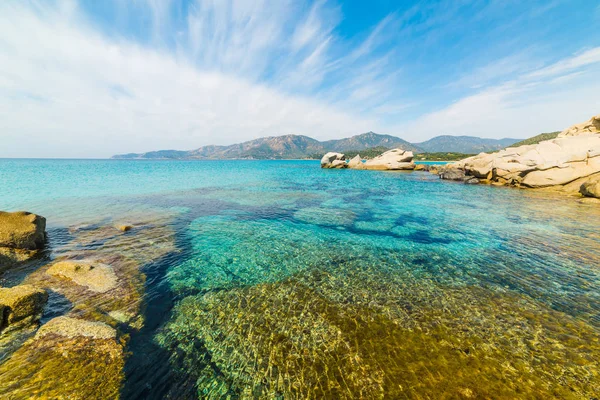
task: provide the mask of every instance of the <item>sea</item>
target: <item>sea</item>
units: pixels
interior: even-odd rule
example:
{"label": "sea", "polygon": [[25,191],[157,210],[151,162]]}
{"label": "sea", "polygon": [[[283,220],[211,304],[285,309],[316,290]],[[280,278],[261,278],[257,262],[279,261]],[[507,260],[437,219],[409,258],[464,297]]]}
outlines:
{"label": "sea", "polygon": [[[97,318],[119,330],[126,347],[120,396],[124,399],[329,399],[556,398],[591,399],[600,397],[600,205],[551,192],[449,182],[427,172],[394,172],[321,169],[318,161],[275,161],[241,160],[221,161],[1,159],[0,164],[0,211],[30,210],[47,218],[48,248],[34,265],[9,270],[0,277],[2,287],[25,283],[36,270],[63,258],[114,257],[115,265],[136,265],[128,274],[138,283],[138,295],[119,302],[120,310],[106,308],[99,300],[51,296],[41,323],[62,315],[83,316],[78,301],[96,309]],[[113,228],[125,224],[134,227],[126,233]],[[0,353],[0,363],[11,358]]]}

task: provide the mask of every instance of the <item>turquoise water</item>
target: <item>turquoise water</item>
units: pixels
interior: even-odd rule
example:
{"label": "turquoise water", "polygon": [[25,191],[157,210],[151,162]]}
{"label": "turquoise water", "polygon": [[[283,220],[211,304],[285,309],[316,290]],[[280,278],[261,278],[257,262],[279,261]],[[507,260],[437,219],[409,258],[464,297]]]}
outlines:
{"label": "turquoise water", "polygon": [[[114,266],[134,259],[144,283],[138,298],[118,306],[132,315],[141,315],[140,324],[114,325],[129,335],[121,393],[123,398],[482,398],[591,398],[600,396],[599,372],[600,342],[600,207],[549,193],[446,182],[426,172],[388,172],[320,169],[317,161],[187,161],[37,160],[0,160],[0,210],[29,210],[47,217],[50,249],[34,266],[10,271],[2,277],[5,286],[36,279],[34,270],[56,258],[119,254]],[[68,297],[72,305],[51,301],[45,320],[57,315],[77,313],[76,301],[96,309],[84,315],[110,323],[111,306],[89,304],[89,299]],[[137,226],[131,233],[118,236],[108,228],[124,222]]]}

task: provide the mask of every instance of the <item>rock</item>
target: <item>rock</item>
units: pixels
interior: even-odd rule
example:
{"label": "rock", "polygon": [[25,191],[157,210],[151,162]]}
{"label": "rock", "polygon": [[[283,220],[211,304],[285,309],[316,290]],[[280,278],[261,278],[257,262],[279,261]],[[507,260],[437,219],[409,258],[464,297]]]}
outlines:
{"label": "rock", "polygon": [[102,293],[109,291],[117,286],[117,278],[111,266],[95,262],[92,260],[69,260],[59,262],[51,266],[46,272],[49,275],[61,277],[68,279],[81,286],[86,286],[90,291]]}
{"label": "rock", "polygon": [[440,170],[439,175],[441,179],[448,180],[465,181],[466,179],[465,171],[463,169],[451,167],[447,167]]}
{"label": "rock", "polygon": [[333,152],[327,152],[321,160],[321,168],[327,168],[331,169],[338,168],[347,168],[346,158],[345,154]]}
{"label": "rock", "polygon": [[11,330],[38,321],[41,315],[44,307],[48,299],[48,294],[44,290],[36,288],[30,285],[20,285],[10,288],[0,288],[0,331],[7,329]]}
{"label": "rock", "polygon": [[429,172],[432,174],[438,175],[439,173],[439,166],[435,165],[431,165],[433,166],[429,166],[428,171]]}
{"label": "rock", "polygon": [[0,247],[14,248],[19,249],[34,250],[43,248],[46,238],[45,230],[46,224],[45,218],[28,212],[0,212]]}
{"label": "rock", "polygon": [[416,164],[414,170],[415,171],[428,171],[429,169],[429,165],[425,164]]}
{"label": "rock", "polygon": [[586,178],[600,174],[600,115],[584,123],[576,125],[564,131],[555,139],[541,142],[537,144],[504,149],[498,152],[489,154],[483,153],[454,163],[453,167],[462,170],[466,176],[472,176],[493,184],[504,185],[511,185],[529,188],[543,188],[547,187],[558,188],[563,192],[575,194],[580,190],[581,182],[585,183]]}
{"label": "rock", "polygon": [[101,322],[93,322],[62,316],[53,319],[41,326],[35,336],[39,338],[49,334],[54,334],[68,338],[83,337],[97,339],[115,339],[117,335],[116,330],[108,325]]}
{"label": "rock", "polygon": [[593,117],[589,120],[583,123],[572,126],[560,133],[557,137],[562,137],[577,136],[583,134],[600,133],[600,115],[598,115]]}
{"label": "rock", "polygon": [[479,179],[474,177],[469,177],[471,178],[467,178],[464,182],[466,184],[478,184],[480,183]]}
{"label": "rock", "polygon": [[44,247],[46,236],[45,230],[46,224],[45,218],[28,212],[4,212],[0,211],[0,271],[19,263],[26,261],[37,255],[38,250]]}
{"label": "rock", "polygon": [[379,156],[365,162],[364,165],[365,169],[372,170],[412,170],[416,167],[413,161],[413,153],[409,151],[406,151],[400,148],[396,148],[385,152]]}
{"label": "rock", "polygon": [[599,198],[600,200],[600,176],[599,178],[593,179],[589,181],[584,183],[581,185],[579,190],[582,195],[586,197]]}
{"label": "rock", "polygon": [[124,377],[125,355],[123,349],[124,343],[116,338],[116,331],[108,325],[65,317],[57,317],[42,326],[33,338],[27,341],[0,365],[0,398],[11,399],[30,399],[34,398],[55,399],[119,399]]}
{"label": "rock", "polygon": [[125,224],[126,225],[119,225],[118,224],[117,229],[123,232],[127,232],[134,228],[132,227],[134,226]]}
{"label": "rock", "polygon": [[364,163],[362,161],[362,157],[361,159],[360,155],[357,155],[349,161],[347,167],[353,169],[365,169]]}

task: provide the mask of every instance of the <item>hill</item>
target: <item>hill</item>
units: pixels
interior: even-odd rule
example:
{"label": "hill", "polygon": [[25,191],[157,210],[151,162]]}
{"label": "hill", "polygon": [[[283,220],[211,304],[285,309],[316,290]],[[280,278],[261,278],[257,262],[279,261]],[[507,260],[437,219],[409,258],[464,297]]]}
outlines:
{"label": "hill", "polygon": [[316,154],[323,154],[330,151],[349,153],[354,152],[363,152],[368,149],[388,149],[400,147],[406,150],[416,153],[454,153],[475,154],[481,152],[499,150],[519,141],[518,139],[485,139],[468,136],[439,136],[424,142],[414,144],[394,136],[368,132],[347,138],[337,140],[319,141],[304,135],[287,135],[261,138],[241,143],[226,146],[210,145],[188,151],[172,150],[162,150],[143,153],[132,153],[112,156],[113,159],[291,159],[314,158]]}
{"label": "hill", "polygon": [[515,143],[509,146],[512,147],[516,147],[520,146],[527,145],[537,144],[543,141],[554,139],[557,137],[560,132],[561,131],[557,131],[555,132],[547,133],[543,133],[535,136],[516,143]]}
{"label": "hill", "polygon": [[520,141],[520,139],[513,139],[509,138],[499,139],[491,139],[468,136],[459,136],[441,135],[420,143],[414,144],[418,147],[422,148],[425,152],[434,153],[446,152],[472,154],[477,154],[481,152],[490,152],[500,150],[512,145],[512,144]]}
{"label": "hill", "polygon": [[407,151],[422,152],[423,150],[413,144],[395,136],[378,134],[372,132],[369,132],[343,139],[326,141],[322,143],[327,151],[345,152],[346,151],[357,151],[374,148],[386,148],[388,149],[400,147]]}

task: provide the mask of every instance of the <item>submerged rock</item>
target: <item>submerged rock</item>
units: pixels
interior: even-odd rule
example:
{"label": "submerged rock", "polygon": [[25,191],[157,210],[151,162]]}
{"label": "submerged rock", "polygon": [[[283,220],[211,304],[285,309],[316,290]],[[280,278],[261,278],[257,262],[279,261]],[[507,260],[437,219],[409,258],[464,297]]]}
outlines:
{"label": "submerged rock", "polygon": [[588,197],[600,198],[600,176],[596,178],[584,183],[580,186],[580,192],[583,196]]}
{"label": "submerged rock", "polygon": [[117,277],[112,267],[108,265],[102,264],[94,261],[82,260],[71,260],[59,262],[53,265],[47,270],[47,274],[68,279],[81,286],[85,286],[90,290],[96,292],[103,293],[115,288],[117,285]]}
{"label": "submerged rock", "polygon": [[131,225],[125,224],[123,225],[119,225],[118,224],[117,229],[123,232],[127,232],[133,229],[133,226]]}
{"label": "submerged rock", "polygon": [[46,238],[45,227],[46,229],[46,222],[45,218],[38,215],[23,211],[15,212],[4,212],[0,211],[0,270],[5,269],[15,264],[29,260],[36,255],[38,250],[43,248],[45,244]]}
{"label": "submerged rock", "polygon": [[365,169],[374,170],[412,170],[416,167],[413,161],[414,156],[412,152],[404,150],[400,148],[396,148],[385,152],[379,156],[367,161],[364,163]]}
{"label": "submerged rock", "polygon": [[65,317],[57,317],[41,327],[35,337],[29,340],[0,365],[0,397],[15,399],[43,398],[54,399],[118,399],[124,376],[123,372],[124,362],[123,343],[116,339],[116,331],[104,324]]}
{"label": "submerged rock", "polygon": [[345,154],[333,152],[328,152],[322,157],[321,162],[321,168],[333,169],[340,168],[347,168],[346,158]]}
{"label": "submerged rock", "polygon": [[7,330],[13,330],[23,326],[29,325],[39,320],[45,305],[48,299],[48,294],[44,290],[28,285],[20,285],[10,288],[0,288],[0,332]]}
{"label": "submerged rock", "polygon": [[37,331],[36,337],[42,337],[46,335],[53,334],[65,337],[72,338],[79,336],[96,339],[116,339],[117,333],[115,329],[101,322],[94,322],[62,316],[50,320]]}

